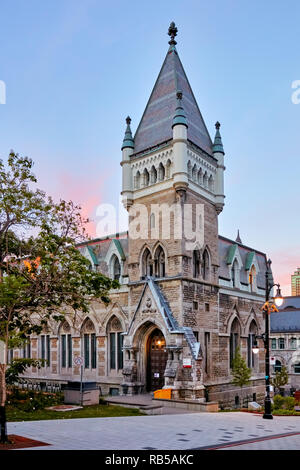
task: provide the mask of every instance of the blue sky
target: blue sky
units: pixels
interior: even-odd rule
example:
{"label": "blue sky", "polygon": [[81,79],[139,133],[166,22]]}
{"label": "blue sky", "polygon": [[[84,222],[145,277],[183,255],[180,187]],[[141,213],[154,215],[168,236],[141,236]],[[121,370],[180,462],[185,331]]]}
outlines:
{"label": "blue sky", "polygon": [[275,277],[283,284],[285,293],[289,294],[290,275],[300,262],[299,229],[299,185],[300,161],[299,138],[300,106],[292,103],[292,82],[300,79],[299,19],[300,2],[292,0],[285,2],[265,0],[168,1],[160,1],[44,0],[15,0],[1,4],[0,52],[0,80],[5,82],[7,88],[6,105],[0,105],[0,157],[5,159],[10,149],[33,158],[40,187],[57,197],[70,198],[83,204],[86,213],[93,217],[98,204],[105,202],[117,205],[121,186],[120,148],[125,128],[125,117],[129,114],[132,119],[132,129],[136,129],[168,48],[167,30],[171,20],[178,26],[177,49],[210,133],[214,136],[214,123],[219,119],[225,152],[226,172],[225,180],[226,205],[220,217],[220,234],[234,239],[239,227],[243,243],[266,252],[272,258]]}

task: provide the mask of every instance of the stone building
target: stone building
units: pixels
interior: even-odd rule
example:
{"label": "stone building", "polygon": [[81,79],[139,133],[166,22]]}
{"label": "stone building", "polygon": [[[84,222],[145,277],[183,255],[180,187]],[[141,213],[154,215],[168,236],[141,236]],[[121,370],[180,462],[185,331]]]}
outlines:
{"label": "stone building", "polygon": [[52,326],[40,336],[31,339],[30,351],[24,350],[22,354],[48,358],[48,366],[42,369],[29,371],[23,379],[46,383],[61,383],[79,379],[79,368],[72,359],[78,355],[84,356],[84,380],[96,381],[103,394],[131,394],[154,391],[163,387],[173,389],[173,397],[216,401],[225,406],[233,404],[240,390],[232,385],[231,366],[235,351],[238,346],[252,371],[251,384],[243,389],[246,396],[259,401],[264,397],[264,355],[262,347],[259,357],[253,355],[251,348],[255,334],[263,334],[264,324],[261,309],[265,295],[266,254],[244,245],[239,236],[234,241],[219,235],[218,216],[224,207],[224,151],[218,121],[214,140],[211,139],[176,49],[176,26],[172,23],[169,29],[169,48],[141,120],[133,137],[129,117],[122,146],[123,200],[129,214],[129,232],[90,241],[77,246],[91,262],[91,268],[120,280],[120,289],[111,292],[111,301],[107,308],[99,302],[94,302],[88,315],[67,316],[62,324]]}
{"label": "stone building", "polygon": [[273,373],[281,370],[284,365],[287,369],[289,377],[288,387],[300,390],[300,296],[290,296],[284,298],[284,301],[278,312],[271,313],[271,329],[270,333],[271,343],[271,354],[274,358],[275,362],[273,366]]}

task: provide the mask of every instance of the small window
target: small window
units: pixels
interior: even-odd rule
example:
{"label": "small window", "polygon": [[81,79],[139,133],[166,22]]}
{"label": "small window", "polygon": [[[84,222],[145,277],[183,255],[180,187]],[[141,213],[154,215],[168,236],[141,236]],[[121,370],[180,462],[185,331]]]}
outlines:
{"label": "small window", "polygon": [[209,303],[205,303],[205,312],[209,312],[210,311],[210,307]]}
{"label": "small window", "polygon": [[194,310],[198,310],[198,302],[197,301],[193,301],[193,308]]}
{"label": "small window", "polygon": [[285,349],[285,342],[284,338],[279,338],[279,349]]}
{"label": "small window", "polygon": [[297,347],[297,339],[295,338],[291,338],[290,341],[290,349],[296,349]]}
{"label": "small window", "polygon": [[275,374],[277,372],[281,372],[282,366],[281,361],[277,360],[275,362],[274,370]]}
{"label": "small window", "polygon": [[300,362],[294,365],[294,373],[296,374],[300,374]]}
{"label": "small window", "polygon": [[271,349],[276,349],[277,347],[277,342],[276,338],[272,338],[271,343]]}

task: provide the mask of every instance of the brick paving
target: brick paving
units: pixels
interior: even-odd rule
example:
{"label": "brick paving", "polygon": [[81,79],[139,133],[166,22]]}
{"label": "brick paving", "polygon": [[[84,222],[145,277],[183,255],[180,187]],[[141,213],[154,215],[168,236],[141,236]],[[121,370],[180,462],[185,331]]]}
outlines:
{"label": "brick paving", "polygon": [[[240,412],[224,413],[195,413],[189,414],[107,418],[95,418],[9,423],[8,430],[10,434],[16,434],[33,439],[38,439],[51,445],[39,449],[56,450],[137,450],[141,449],[166,450],[177,450],[198,449],[210,447],[216,447],[228,450],[253,449],[272,450],[270,449],[291,450],[300,449],[300,417],[276,417],[272,420],[265,420],[260,416]],[[231,447],[227,447],[230,443],[240,443]],[[277,437],[283,434],[287,437]]]}

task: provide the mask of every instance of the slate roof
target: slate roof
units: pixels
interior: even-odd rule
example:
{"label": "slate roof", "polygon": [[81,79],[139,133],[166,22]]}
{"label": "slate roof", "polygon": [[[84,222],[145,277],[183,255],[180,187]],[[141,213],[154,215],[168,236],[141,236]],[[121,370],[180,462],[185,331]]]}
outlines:
{"label": "slate roof", "polygon": [[258,263],[259,268],[259,272],[257,274],[257,286],[260,288],[265,289],[265,274],[267,266],[266,261],[266,255],[263,253],[254,249],[241,244],[238,244],[234,241],[221,236],[219,236],[219,262],[220,266],[219,271],[219,276],[224,279],[230,280],[228,268],[228,264],[232,262],[236,249],[238,249],[241,256],[242,261],[243,265],[240,271],[240,279],[241,283],[248,284],[247,272],[255,255]]}
{"label": "slate roof", "polygon": [[278,312],[271,313],[271,318],[270,325],[271,333],[280,332],[300,332],[300,309],[296,309],[292,310],[281,310]]}
{"label": "slate roof", "polygon": [[300,296],[286,296],[288,297],[284,297],[284,300],[282,305],[280,308],[280,310],[288,309],[288,310],[296,308],[296,309],[300,309]]}
{"label": "slate roof", "polygon": [[186,115],[188,128],[187,133],[188,140],[212,156],[212,142],[193,93],[176,49],[175,45],[171,45],[168,51],[141,120],[134,137],[135,146],[133,155],[142,152],[172,139],[173,135],[172,126],[173,119],[177,103],[176,93],[179,91],[183,92],[182,103]]}

